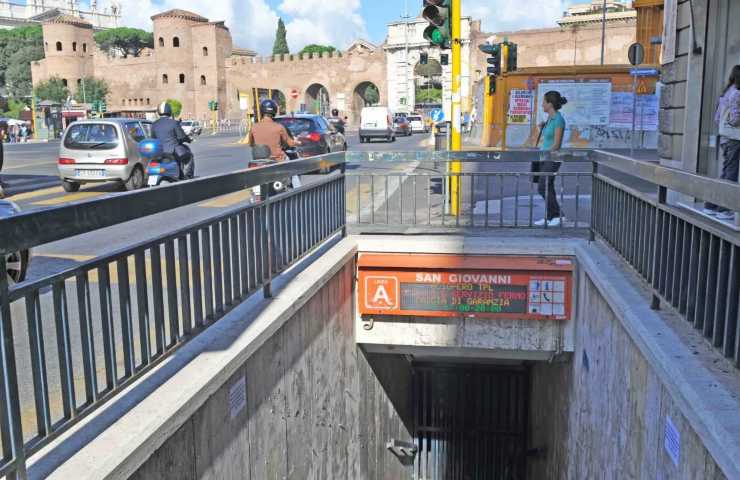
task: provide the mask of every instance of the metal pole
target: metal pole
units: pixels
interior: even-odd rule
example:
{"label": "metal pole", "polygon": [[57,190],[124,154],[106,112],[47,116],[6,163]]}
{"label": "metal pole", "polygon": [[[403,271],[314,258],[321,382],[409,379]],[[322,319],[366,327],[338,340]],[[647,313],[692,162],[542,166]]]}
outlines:
{"label": "metal pole", "polygon": [[601,65],[604,65],[605,61],[605,40],[606,34],[605,30],[606,24],[607,0],[603,0],[602,17],[602,27],[601,50]]}
{"label": "metal pole", "polygon": [[[460,151],[462,147],[461,136],[461,81],[462,59],[461,50],[462,46],[461,31],[461,0],[452,0],[451,5],[451,25],[452,47],[452,89],[451,94],[452,98],[451,119],[451,151]],[[459,176],[453,174],[461,173],[461,163],[458,161],[453,161],[451,167],[451,171],[453,175],[451,179],[451,215],[458,215],[459,211],[458,198],[459,180]]]}
{"label": "metal pole", "polygon": [[636,126],[636,120],[637,114],[636,109],[636,105],[637,91],[636,93],[637,76],[633,74],[633,88],[632,92],[633,92],[632,127],[631,147],[630,152],[630,156],[634,157],[635,140]]}

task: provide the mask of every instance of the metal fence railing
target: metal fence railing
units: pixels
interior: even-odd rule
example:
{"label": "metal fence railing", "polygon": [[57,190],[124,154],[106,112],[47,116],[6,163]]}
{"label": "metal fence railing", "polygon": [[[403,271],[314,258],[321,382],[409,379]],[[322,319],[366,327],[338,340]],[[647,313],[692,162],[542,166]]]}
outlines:
{"label": "metal fence railing", "polygon": [[[261,287],[268,296],[270,284],[275,276],[344,229],[344,177],[333,173],[282,195],[243,205],[217,216],[34,281],[9,288],[5,275],[0,275],[0,313],[2,317],[0,355],[0,476],[25,478],[25,459],[112,396]],[[5,271],[5,251],[26,248],[224,194],[262,184],[265,193],[269,181],[343,164],[344,155],[338,154],[271,167],[185,182],[165,187],[57,208],[0,220],[0,271]],[[46,216],[49,224],[39,231],[38,227]],[[120,208],[122,198],[127,208]]]}

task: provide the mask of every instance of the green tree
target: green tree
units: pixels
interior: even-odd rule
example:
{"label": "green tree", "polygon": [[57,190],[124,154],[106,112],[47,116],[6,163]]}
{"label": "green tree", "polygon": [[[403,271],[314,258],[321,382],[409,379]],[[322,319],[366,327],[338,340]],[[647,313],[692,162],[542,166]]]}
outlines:
{"label": "green tree", "polygon": [[371,84],[366,87],[363,97],[368,105],[377,105],[380,99],[378,88],[374,85]]}
{"label": "green tree", "polygon": [[138,57],[145,48],[153,48],[153,34],[140,29],[123,27],[99,31],[94,34],[94,38],[99,48],[106,53],[117,53],[126,58],[129,56]]}
{"label": "green tree", "polygon": [[287,34],[285,26],[283,20],[280,18],[278,21],[276,36],[273,48],[273,55],[289,54],[289,50],[287,42]]}
{"label": "green tree", "polygon": [[28,71],[25,85],[30,85],[30,65],[23,72],[19,72],[19,67],[15,65],[19,62],[29,62],[43,58],[43,39],[41,26],[24,26],[6,30],[0,29],[0,87],[6,87],[7,79],[7,75],[13,66],[14,74],[13,83],[19,84],[23,76],[21,73]]}
{"label": "green tree", "polygon": [[304,47],[298,54],[314,54],[314,55],[322,53],[329,53],[337,51],[336,47],[325,45],[311,44]]}
{"label": "green tree", "polygon": [[109,91],[109,87],[106,81],[101,79],[97,79],[93,77],[85,77],[83,82],[80,83],[75,94],[75,100],[80,103],[92,103],[96,101],[105,101]]}
{"label": "green tree", "polygon": [[19,98],[26,97],[30,95],[32,91],[31,72],[31,62],[39,60],[44,57],[43,47],[39,45],[24,45],[9,57],[9,64],[5,74],[5,84],[9,94],[14,97]]}
{"label": "green tree", "polygon": [[180,101],[173,99],[167,99],[166,101],[170,106],[172,110],[172,114],[173,118],[179,118],[182,111],[182,104]]}
{"label": "green tree", "polygon": [[1,114],[5,117],[19,119],[22,111],[29,109],[26,103],[9,98],[7,104],[7,110]]}
{"label": "green tree", "polygon": [[415,96],[416,98],[416,103],[423,104],[434,104],[442,102],[442,88],[417,88]]}
{"label": "green tree", "polygon": [[49,100],[58,103],[64,103],[70,94],[69,89],[64,84],[61,78],[54,76],[45,81],[38,84],[34,90],[35,96],[42,100]]}

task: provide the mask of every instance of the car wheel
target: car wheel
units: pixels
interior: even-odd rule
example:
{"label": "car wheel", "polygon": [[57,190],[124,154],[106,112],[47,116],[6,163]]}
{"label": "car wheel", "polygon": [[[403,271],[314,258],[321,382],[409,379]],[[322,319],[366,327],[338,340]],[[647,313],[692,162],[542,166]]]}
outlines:
{"label": "car wheel", "polygon": [[67,180],[63,180],[62,182],[62,186],[65,191],[70,193],[79,191],[80,187],[80,183]]}
{"label": "car wheel", "polygon": [[140,166],[136,166],[132,172],[128,180],[127,179],[124,183],[126,191],[131,191],[143,188],[145,184],[145,180],[143,171]]}
{"label": "car wheel", "polygon": [[7,275],[8,283],[11,285],[22,282],[25,278],[28,265],[29,255],[28,251],[24,251],[22,252],[16,252],[5,255]]}

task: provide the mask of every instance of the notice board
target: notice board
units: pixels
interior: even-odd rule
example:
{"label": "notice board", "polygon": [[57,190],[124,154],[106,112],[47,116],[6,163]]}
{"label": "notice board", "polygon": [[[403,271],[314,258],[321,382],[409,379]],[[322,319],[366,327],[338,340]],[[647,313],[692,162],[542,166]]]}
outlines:
{"label": "notice board", "polygon": [[362,253],[359,259],[359,312],[364,315],[398,315],[407,316],[500,318],[530,320],[569,320],[572,315],[572,289],[574,261],[568,257],[454,255],[422,254],[378,254]]}

